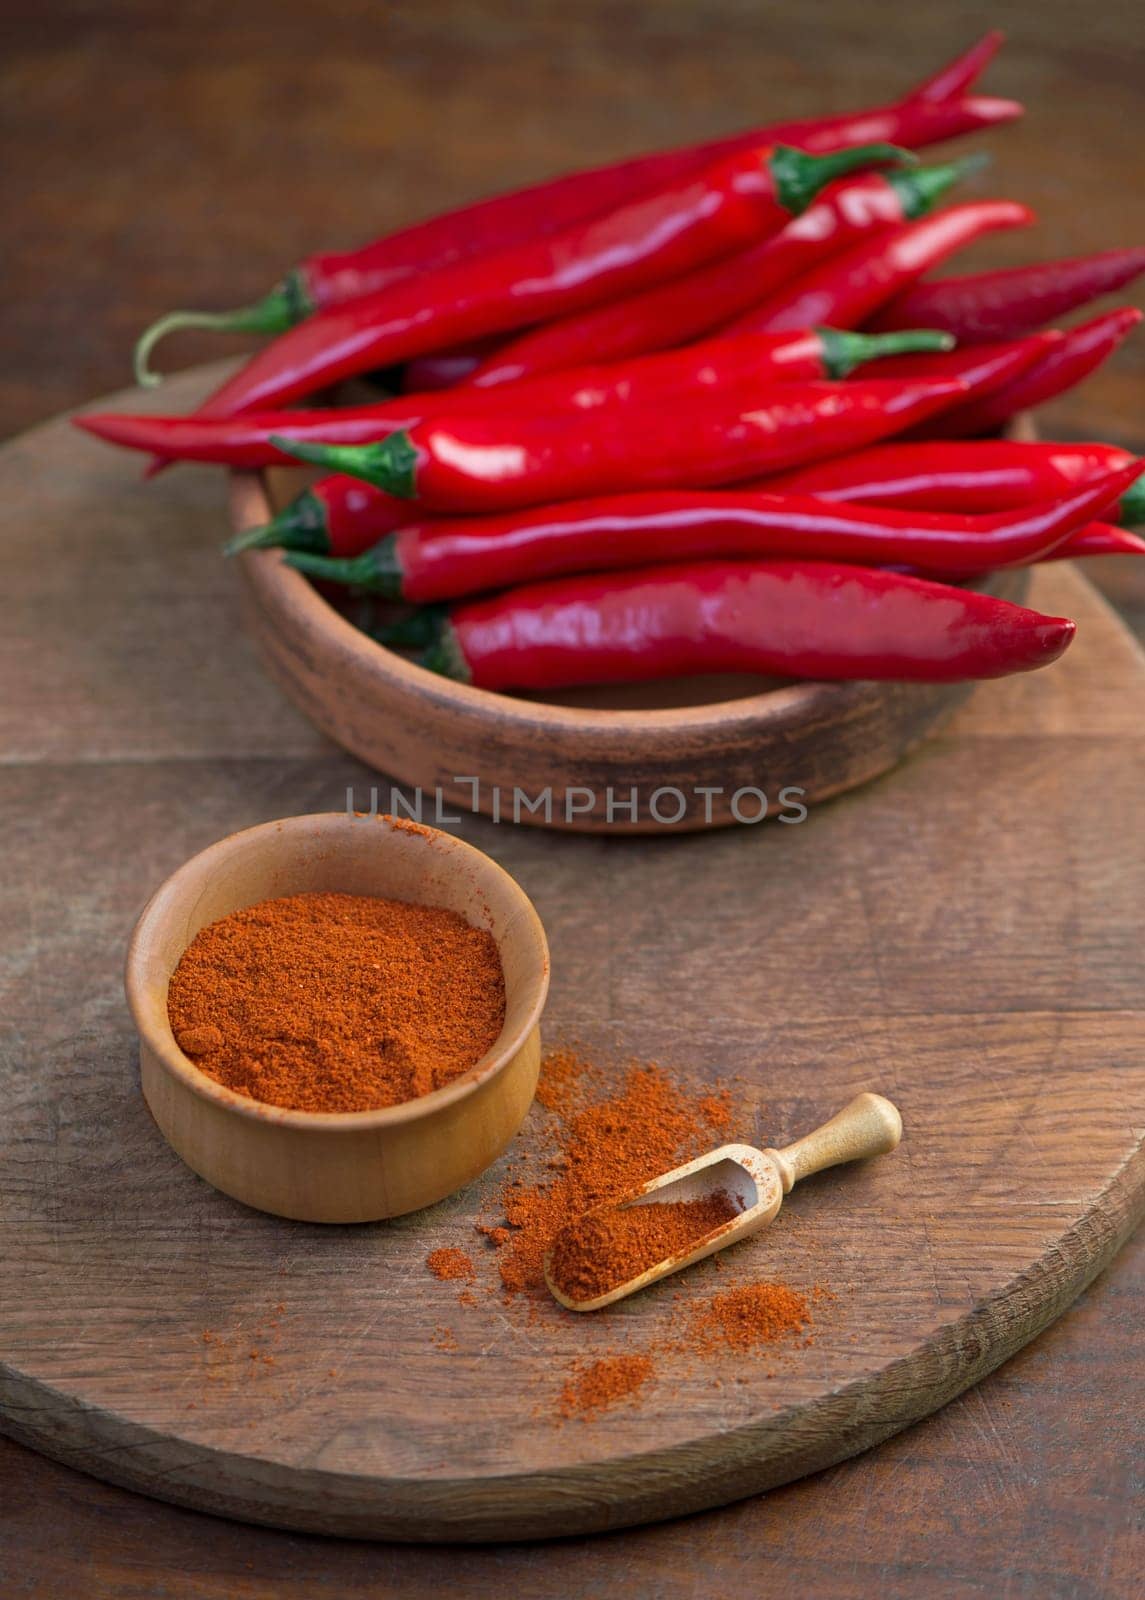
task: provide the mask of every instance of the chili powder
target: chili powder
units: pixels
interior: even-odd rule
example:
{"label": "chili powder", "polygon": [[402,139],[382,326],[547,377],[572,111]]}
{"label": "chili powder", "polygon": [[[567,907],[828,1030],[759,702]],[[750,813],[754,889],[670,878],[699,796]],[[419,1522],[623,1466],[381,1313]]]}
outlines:
{"label": "chili powder", "polygon": [[443,1281],[458,1280],[473,1281],[475,1277],[475,1268],[472,1259],[463,1251],[455,1247],[441,1247],[431,1252],[426,1258],[426,1265],[434,1276]]}
{"label": "chili powder", "polygon": [[570,1052],[557,1052],[546,1061],[539,1095],[554,1107],[560,1122],[552,1135],[556,1147],[550,1181],[528,1183],[516,1180],[504,1185],[500,1203],[510,1232],[500,1245],[498,1262],[502,1284],[509,1296],[531,1291],[545,1296],[543,1265],[546,1252],[566,1223],[595,1207],[620,1199],[642,1184],[709,1148],[714,1136],[725,1131],[729,1117],[726,1097],[709,1093],[696,1097],[674,1084],[656,1064],[629,1064],[618,1089],[603,1097],[578,1104],[577,1077],[596,1087],[601,1075]]}
{"label": "chili powder", "polygon": [[604,1209],[581,1217],[559,1231],[549,1255],[549,1279],[572,1301],[586,1301],[605,1294],[636,1277],[667,1258],[686,1253],[735,1219],[741,1208],[735,1199],[724,1190],[691,1201],[653,1202]]}
{"label": "chili powder", "polygon": [[303,1111],[356,1112],[392,1106],[438,1089],[470,1069],[497,1041],[505,1016],[505,980],[495,939],[447,909],[340,893],[310,893],[269,900],[226,916],[200,931],[183,955],[168,985],[168,1014],[177,1043],[199,1069],[234,1091],[265,1103]]}
{"label": "chili powder", "polygon": [[797,1337],[812,1322],[811,1312],[807,1297],[783,1284],[771,1281],[744,1284],[710,1298],[695,1309],[689,1326],[689,1347],[698,1350],[729,1349],[744,1353],[762,1344],[770,1344]]}
{"label": "chili powder", "polygon": [[625,1354],[601,1358],[590,1363],[576,1363],[559,1396],[558,1409],[561,1416],[567,1418],[578,1416],[583,1420],[587,1420],[635,1392],[653,1375],[653,1364],[650,1356],[643,1354]]}

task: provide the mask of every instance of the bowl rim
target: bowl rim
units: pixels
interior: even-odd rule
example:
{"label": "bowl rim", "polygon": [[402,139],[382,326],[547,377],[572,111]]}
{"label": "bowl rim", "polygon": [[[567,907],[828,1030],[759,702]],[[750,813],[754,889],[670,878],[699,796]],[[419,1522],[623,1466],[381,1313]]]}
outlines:
{"label": "bowl rim", "polygon": [[[422,824],[410,825],[394,817],[337,811],[302,814],[265,821],[226,835],[185,860],[152,893],[136,921],[127,945],[124,972],[125,996],[138,1036],[167,1072],[201,1098],[263,1126],[285,1127],[310,1132],[357,1132],[388,1128],[424,1119],[470,1096],[505,1069],[526,1045],[542,1015],[550,986],[551,958],[543,923],[531,900],[514,877],[484,851],[457,836]],[[431,1093],[390,1106],[351,1112],[308,1111],[279,1106],[237,1093],[198,1068],[180,1049],[170,1027],[165,1004],[158,1030],[144,1014],[143,948],[153,931],[167,922],[182,904],[186,881],[228,856],[239,842],[259,837],[279,839],[321,826],[325,829],[353,824],[356,820],[381,825],[383,833],[419,837],[474,861],[486,877],[502,880],[528,925],[541,958],[541,976],[522,1022],[507,1039],[503,1031],[489,1051],[461,1076]]]}

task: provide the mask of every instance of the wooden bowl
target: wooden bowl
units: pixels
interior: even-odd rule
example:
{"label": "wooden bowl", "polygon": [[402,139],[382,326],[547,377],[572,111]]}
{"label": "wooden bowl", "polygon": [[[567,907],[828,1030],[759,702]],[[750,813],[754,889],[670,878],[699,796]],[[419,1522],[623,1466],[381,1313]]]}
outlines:
{"label": "wooden bowl", "polygon": [[[590,831],[656,832],[685,831],[759,819],[762,791],[772,818],[797,802],[811,806],[886,772],[969,695],[973,684],[779,682],[757,678],[711,677],[563,693],[544,700],[477,689],[431,673],[351,626],[301,574],[284,565],[278,551],[250,551],[240,557],[248,624],[272,675],[309,719],[342,746],[404,787],[433,797],[439,786],[449,804],[507,820]],[[236,531],[263,523],[307,480],[296,473],[234,473],[230,503]],[[1012,601],[1025,597],[1029,579],[1025,570],[994,574],[974,586]],[[782,790],[800,791],[784,807]]]}
{"label": "wooden bowl", "polygon": [[[161,1131],[184,1161],[216,1188],[253,1207],[289,1218],[334,1223],[373,1221],[421,1208],[460,1188],[495,1161],[517,1132],[532,1102],[540,1064],[539,1018],[548,992],[549,958],[543,927],[529,899],[512,878],[483,853],[450,835],[382,818],[331,813],[266,823],[227,837],[187,862],[154,894],[137,923],[127,954],[125,992],[140,1038],[142,1092]],[[230,1090],[199,1070],[178,1048],[167,1015],[167,984],[186,947],[203,927],[236,910],[269,898],[322,890],[380,896],[448,908],[493,933],[501,953],[507,992],[506,1023],[494,1047],[465,1075],[429,1095],[385,1109],[354,1113],[312,1113],[266,1105]]]}

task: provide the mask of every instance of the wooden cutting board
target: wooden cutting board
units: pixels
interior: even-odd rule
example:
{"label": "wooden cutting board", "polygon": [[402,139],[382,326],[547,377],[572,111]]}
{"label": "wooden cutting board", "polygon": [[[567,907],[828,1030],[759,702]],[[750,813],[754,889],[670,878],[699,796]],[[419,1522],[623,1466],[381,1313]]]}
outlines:
{"label": "wooden cutting board", "polygon": [[[555,968],[547,1040],[579,1038],[589,1055],[655,1057],[692,1086],[729,1080],[743,1138],[785,1142],[867,1086],[900,1104],[908,1132],[898,1154],[801,1185],[773,1229],[735,1253],[737,1274],[829,1285],[809,1347],[758,1359],[663,1360],[641,1403],[559,1426],[555,1400],[575,1357],[678,1332],[685,1304],[721,1286],[714,1264],[624,1305],[604,1324],[485,1295],[468,1307],[424,1270],[429,1249],[455,1244],[477,1255],[483,1285],[494,1271],[471,1227],[505,1176],[500,1169],[433,1209],[387,1225],[335,1229],[286,1223],[241,1208],[198,1181],[165,1146],[144,1109],[119,979],[125,938],[148,892],[184,858],[230,830],[275,816],[367,803],[373,775],[318,737],[265,680],[238,628],[236,585],[214,551],[225,529],[222,482],[189,469],[142,487],[133,459],[100,448],[57,421],[0,451],[6,622],[2,651],[0,954],[0,1427],[53,1456],[143,1492],[242,1518],[334,1533],[437,1540],[507,1538],[595,1530],[678,1514],[758,1491],[872,1445],[974,1382],[1053,1319],[1110,1258],[1145,1207],[1141,798],[1145,661],[1110,612],[1068,568],[1037,574],[1034,603],[1079,619],[1077,646],[1051,671],[978,689],[958,716],[893,775],[812,813],[808,822],[665,840],[554,836],[467,820],[457,828],[516,874],[547,923]],[[185,409],[208,381],[200,374],[165,389],[162,404]]]}

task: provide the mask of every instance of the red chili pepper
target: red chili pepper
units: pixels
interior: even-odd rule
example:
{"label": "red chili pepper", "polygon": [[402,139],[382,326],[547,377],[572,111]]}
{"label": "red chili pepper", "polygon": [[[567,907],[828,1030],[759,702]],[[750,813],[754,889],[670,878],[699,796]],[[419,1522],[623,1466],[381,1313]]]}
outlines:
{"label": "red chili pepper", "polygon": [[1142,319],[1142,312],[1134,308],[1122,308],[1065,331],[1060,339],[1039,361],[1011,383],[984,398],[969,400],[935,421],[928,433],[934,437],[962,438],[996,431],[1020,411],[1030,409],[1073,387],[1109,357]]}
{"label": "red chili pepper", "polygon": [[[693,400],[705,390],[717,393],[770,381],[843,377],[862,361],[884,356],[890,348],[934,346],[945,337],[918,330],[875,339],[860,334],[823,329],[797,334],[751,335],[739,340],[721,340],[607,369],[581,369],[579,373],[546,375],[513,388],[505,395],[470,388],[456,397],[475,413],[518,412],[523,393],[538,416],[548,407],[560,407],[578,417],[610,403],[660,405]],[[355,499],[348,487],[360,480],[335,474],[291,503],[267,525],[247,530],[224,546],[227,555],[249,548],[281,547],[348,557],[367,549],[381,535],[414,519],[396,509],[406,503],[377,488],[370,491],[374,499]],[[196,423],[193,418],[185,420],[188,429],[239,428],[247,419],[222,424]],[[373,440],[386,432],[375,408],[365,433]],[[294,439],[293,413],[278,416],[275,426],[289,428]],[[308,423],[308,432],[322,436],[322,428]],[[268,444],[267,449],[279,459],[290,460]],[[452,415],[447,396],[440,403]],[[169,432],[163,448],[173,449]],[[142,447],[156,448],[151,438]]]}
{"label": "red chili pepper", "polygon": [[366,406],[334,406],[328,410],[258,411],[233,418],[210,419],[199,416],[153,416],[107,411],[74,417],[75,426],[110,443],[180,461],[212,461],[234,467],[277,467],[294,459],[271,443],[277,435],[339,445],[364,445],[442,415],[513,413],[527,407],[537,416],[550,411],[571,411],[578,416],[610,404],[689,402],[699,392],[749,384],[755,390],[771,382],[816,378],[843,378],[861,363],[909,349],[946,349],[951,335],[922,330],[876,336],[821,327],[797,333],[749,334],[736,339],[713,339],[678,350],[664,350],[623,365],[585,366],[563,373],[545,373],[502,392],[471,387],[403,397]]}
{"label": "red chili pepper", "polygon": [[774,331],[826,322],[845,327],[858,326],[915,279],[973,241],[995,230],[1028,226],[1036,219],[1028,208],[1010,201],[985,201],[956,206],[858,243],[783,289],[728,326],[725,332]]}
{"label": "red chili pepper", "polygon": [[[975,440],[934,443],[898,441],[802,467],[766,480],[759,486],[775,493],[807,494],[831,501],[854,502],[898,508],[979,514],[1019,507],[1072,492],[1076,488],[1135,461],[1128,451],[1102,443],[1023,442],[1007,440]],[[1119,513],[1125,521],[1145,520],[1145,485],[1123,495]]]}
{"label": "red chili pepper", "polygon": [[744,394],[721,389],[688,405],[666,408],[653,402],[558,418],[551,413],[445,418],[396,433],[377,444],[358,447],[319,446],[275,437],[272,443],[290,455],[370,480],[389,492],[446,512],[483,512],[628,490],[718,485],[834,453],[899,432],[966,392],[957,380],[928,380],[904,384],[866,380],[843,383],[776,384],[753,404]]}
{"label": "red chili pepper", "polygon": [[423,522],[396,530],[358,558],[340,560],[298,551],[287,555],[288,564],[307,574],[417,604],[445,601],[546,577],[708,557],[794,557],[869,565],[904,564],[921,571],[968,575],[1035,562],[1109,506],[1144,469],[1135,463],[1056,500],[984,517],[833,505],[810,497],[748,492],[668,492],[592,499],[497,516]]}
{"label": "red chili pepper", "polygon": [[[420,395],[397,402],[390,400],[367,406],[293,409],[251,413],[233,418],[115,413],[89,413],[72,417],[73,425],[111,444],[154,454],[169,461],[198,461],[251,470],[291,463],[291,458],[268,443],[271,436],[289,430],[294,438],[332,441],[347,445],[369,443],[402,426],[411,426],[425,419],[428,411]],[[451,411],[458,410],[463,391],[457,391]]]}
{"label": "red chili pepper", "polygon": [[788,560],[742,562],[702,562],[553,580],[453,607],[438,619],[438,636],[425,655],[426,667],[486,689],[542,690],[693,674],[740,672],[814,679],[888,679],[941,682],[996,677],[1045,665],[1060,656],[1075,634],[1073,621],[1045,616],[987,595],[873,568]]}
{"label": "red chili pepper", "polygon": [[925,213],[959,177],[981,164],[974,156],[961,163],[889,173],[867,173],[832,184],[808,210],[770,239],[670,282],[546,324],[500,346],[477,365],[471,381],[486,387],[580,364],[589,350],[597,361],[614,361],[686,343],[716,329],[853,241]]}
{"label": "red chili pepper", "polygon": [[[1101,522],[1092,522],[1066,535],[1065,539],[1036,558],[1038,563],[1080,559],[1100,555],[1145,555],[1145,540],[1123,529]],[[958,571],[944,573],[933,569],[920,569],[907,564],[892,564],[888,569],[926,577],[934,581],[964,582],[966,575]],[[425,624],[420,624],[418,633],[407,642],[421,647],[426,643],[429,636]],[[325,580],[315,578],[315,584],[322,590]],[[376,629],[373,635],[382,643],[381,631]],[[326,585],[336,594],[338,587]],[[416,617],[423,613],[412,613]]]}
{"label": "red chili pepper", "polygon": [[311,313],[385,290],[401,280],[537,238],[590,219],[660,187],[683,180],[720,158],[754,146],[788,141],[816,154],[882,139],[914,148],[1019,117],[1023,108],[1015,102],[988,97],[960,98],[996,53],[1003,36],[989,34],[903,101],[855,113],[778,123],[712,141],[580,171],[442,214],[352,251],[312,256],[291,271],[277,288],[256,305],[221,314],[177,312],[159,320],[137,346],[136,371],[140,382],[154,381],[146,369],[149,353],[165,334],[179,327],[279,334]]}
{"label": "red chili pepper", "polygon": [[1094,522],[1068,536],[1064,543],[1056,548],[1047,559],[1053,560],[1072,559],[1101,555],[1145,555],[1145,541],[1137,535],[1122,528],[1101,522]]}
{"label": "red chili pepper", "polygon": [[916,284],[885,306],[871,324],[882,329],[923,326],[947,328],[963,343],[1012,338],[1060,318],[1084,304],[1129,285],[1145,271],[1145,248],[1106,251],[1098,254]]}
{"label": "red chili pepper", "polygon": [[[743,487],[778,494],[807,494],[826,501],[851,501],[894,508],[985,515],[1059,498],[1136,459],[1113,446],[1029,444],[993,441],[892,444],[814,465]],[[332,475],[316,482],[266,525],[236,536],[224,548],[229,555],[247,548],[280,548],[348,558],[359,556],[390,532],[421,520],[420,508],[350,476]],[[1119,528],[1095,523],[1073,534],[1049,558],[1054,559],[1083,555],[1139,553],[1145,546]],[[1145,523],[1145,482],[1137,481],[1122,495],[1117,514],[1125,523]],[[967,451],[1036,452],[1044,464],[1024,463],[1021,456],[991,456],[979,462],[960,454]],[[886,455],[886,465],[862,466],[866,458]],[[852,483],[843,471],[836,479],[831,469],[853,465]],[[923,457],[933,455],[943,458],[931,467]],[[823,473],[823,488],[816,486],[816,473]],[[902,457],[898,466],[889,458]]]}
{"label": "red chili pepper", "polygon": [[[918,358],[919,364],[913,365],[914,357],[904,356],[885,363],[880,369],[880,378],[886,368],[888,377],[903,380],[913,380],[928,377],[957,377],[966,383],[969,394],[975,397],[986,397],[1006,387],[1042,360],[1046,354],[1061,342],[1062,334],[1056,330],[1049,330],[1010,342],[966,347],[946,354],[929,355]],[[917,429],[906,430],[903,441],[927,437],[925,420]]]}
{"label": "red chili pepper", "polygon": [[368,443],[441,415],[514,413],[527,408],[536,416],[558,409],[582,414],[612,404],[689,402],[698,393],[749,383],[755,392],[771,381],[844,377],[863,362],[908,350],[949,349],[950,336],[921,330],[876,337],[826,328],[774,335],[754,334],[733,339],[721,337],[678,350],[659,352],[628,363],[543,374],[502,391],[471,387],[395,399],[364,407],[281,411],[214,420],[201,417],[160,417],[131,414],[87,414],[74,419],[77,426],[112,443],[157,453],[168,459],[197,459],[250,468],[290,461],[269,442],[276,435],[341,444]]}
{"label": "red chili pepper", "polygon": [[1006,39],[1001,30],[990,30],[971,47],[913,90],[913,98],[935,101],[944,101],[961,94],[978,78],[993,59]]}
{"label": "red chili pepper", "polygon": [[199,413],[213,417],[281,406],[358,373],[408,360],[416,355],[572,311],[669,278],[776,232],[810,203],[825,184],[848,171],[902,158],[895,146],[872,144],[818,157],[783,146],[757,147],[723,160],[684,183],[665,188],[590,222],[419,278],[314,317],[276,339],[210,397]]}

